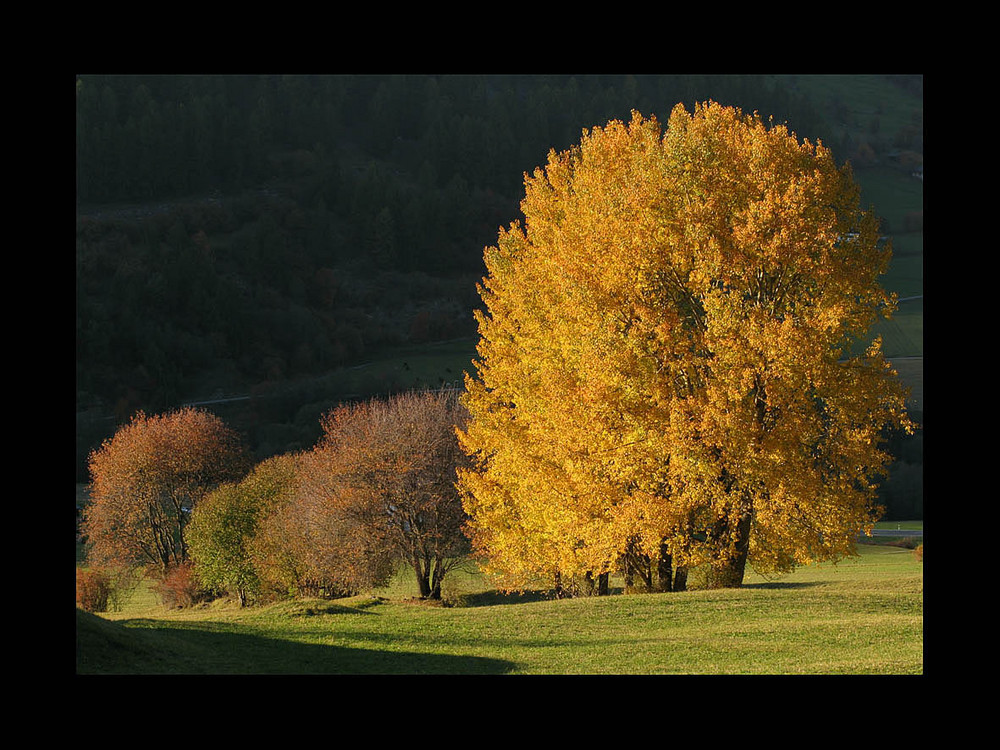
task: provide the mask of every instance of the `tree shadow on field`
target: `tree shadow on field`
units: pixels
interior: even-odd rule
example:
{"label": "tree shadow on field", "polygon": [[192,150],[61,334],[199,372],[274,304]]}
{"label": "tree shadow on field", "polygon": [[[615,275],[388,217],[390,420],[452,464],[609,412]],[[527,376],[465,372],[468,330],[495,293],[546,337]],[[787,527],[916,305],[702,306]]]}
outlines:
{"label": "tree shadow on field", "polygon": [[740,588],[749,589],[803,589],[826,585],[821,582],[791,582],[773,581],[769,582],[747,584],[743,584]]}
{"label": "tree shadow on field", "polygon": [[324,602],[304,604],[297,608],[288,612],[289,617],[309,617],[319,615],[373,615],[377,613],[365,611],[377,604],[379,600],[372,600],[368,602],[364,602],[351,606],[346,606]]}
{"label": "tree shadow on field", "polygon": [[547,601],[555,599],[554,592],[543,590],[505,593],[499,591],[491,590],[475,593],[463,594],[457,597],[451,606],[458,607],[476,607],[521,604],[530,602]]}
{"label": "tree shadow on field", "polygon": [[331,674],[356,675],[504,674],[513,670],[514,664],[504,660],[479,657],[360,649],[318,644],[306,644],[280,639],[226,632],[188,624],[181,627],[126,627],[121,623],[108,623],[101,626],[101,632],[78,628],[77,641],[77,674],[222,675],[298,675]]}

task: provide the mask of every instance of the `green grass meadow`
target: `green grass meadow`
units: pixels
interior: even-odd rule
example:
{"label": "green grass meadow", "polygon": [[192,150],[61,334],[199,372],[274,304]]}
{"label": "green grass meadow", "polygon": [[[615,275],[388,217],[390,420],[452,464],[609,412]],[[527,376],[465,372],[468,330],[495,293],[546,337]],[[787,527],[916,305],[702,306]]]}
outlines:
{"label": "green grass meadow", "polygon": [[143,588],[122,611],[92,615],[77,610],[77,674],[384,674],[673,675],[923,674],[923,569],[911,550],[883,545],[859,545],[860,556],[839,563],[808,566],[773,581],[750,573],[742,590],[700,590],[662,594],[615,594],[605,597],[553,600],[538,592],[504,595],[494,591],[471,563],[447,580],[444,604],[420,602],[407,576],[401,575],[389,588],[342,600],[302,599],[244,610],[224,600],[188,609],[167,611]]}

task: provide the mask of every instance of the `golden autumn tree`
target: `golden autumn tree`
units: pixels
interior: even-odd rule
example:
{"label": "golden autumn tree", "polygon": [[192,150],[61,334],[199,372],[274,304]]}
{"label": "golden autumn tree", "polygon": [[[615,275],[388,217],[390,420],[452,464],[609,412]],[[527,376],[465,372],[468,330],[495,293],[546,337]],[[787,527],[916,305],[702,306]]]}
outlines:
{"label": "golden autumn tree", "polygon": [[664,128],[634,112],[631,120],[584,132],[580,145],[549,156],[546,166],[525,177],[524,220],[500,231],[497,245],[486,249],[476,373],[466,378],[469,424],[459,437],[473,464],[459,476],[473,544],[504,587],[518,588],[540,577],[589,578],[617,570],[663,591],[683,587],[688,567],[710,562],[712,586],[740,586],[748,558],[760,571],[785,571],[813,560],[833,560],[854,553],[855,538],[877,518],[873,489],[888,460],[880,440],[886,427],[909,429],[902,389],[876,343],[859,354],[856,350],[878,316],[890,314],[895,300],[878,285],[891,253],[879,241],[876,217],[862,209],[849,167],[838,167],[829,150],[751,115],[709,101],[690,113],[678,104]]}
{"label": "golden autumn tree", "polygon": [[148,416],[140,412],[89,456],[92,502],[85,512],[81,529],[88,539],[88,562],[95,567],[119,568],[142,567],[162,573],[188,559],[184,532],[193,508],[202,497],[220,484],[240,479],[247,467],[246,454],[238,435],[216,416],[190,407],[160,415]]}

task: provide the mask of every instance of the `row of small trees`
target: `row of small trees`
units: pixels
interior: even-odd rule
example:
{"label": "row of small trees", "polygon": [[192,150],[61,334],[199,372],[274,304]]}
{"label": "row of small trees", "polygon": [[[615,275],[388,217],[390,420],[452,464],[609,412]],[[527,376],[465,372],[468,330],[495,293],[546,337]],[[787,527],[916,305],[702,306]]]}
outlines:
{"label": "row of small trees", "polygon": [[312,450],[276,456],[252,466],[236,434],[210,412],[188,408],[153,417],[140,413],[91,455],[92,504],[86,509],[81,527],[88,544],[88,563],[108,580],[136,582],[134,571],[152,572],[163,581],[188,569],[204,591],[230,594],[244,604],[291,595],[344,596],[385,583],[401,561],[413,568],[422,597],[440,599],[443,577],[467,548],[462,529],[465,517],[455,486],[455,472],[463,461],[454,429],[463,422],[462,408],[452,393],[406,393],[387,400],[339,406],[322,419],[323,436]]}

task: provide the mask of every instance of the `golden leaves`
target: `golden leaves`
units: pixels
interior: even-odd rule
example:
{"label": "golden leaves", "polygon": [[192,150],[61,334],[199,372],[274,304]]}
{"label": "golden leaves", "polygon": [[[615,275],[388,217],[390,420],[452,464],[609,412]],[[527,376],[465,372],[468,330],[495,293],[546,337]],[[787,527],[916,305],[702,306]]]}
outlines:
{"label": "golden leaves", "polygon": [[[494,569],[512,577],[610,564],[628,542],[652,550],[666,539],[673,554],[698,558],[711,524],[733,522],[752,505],[756,554],[779,567],[806,554],[841,554],[848,546],[828,540],[868,521],[865,486],[885,461],[873,444],[880,425],[902,418],[900,393],[874,353],[845,370],[838,362],[849,340],[865,330],[886,298],[876,281],[889,256],[878,244],[876,219],[858,209],[858,191],[847,169],[837,168],[828,150],[737,110],[706,101],[689,113],[678,104],[662,133],[659,122],[634,113],[628,125],[618,121],[585,132],[579,145],[563,153],[550,152],[546,166],[525,179],[524,224],[499,233],[498,246],[488,249],[479,361],[465,400],[472,417],[462,446],[479,461],[461,482],[479,548],[490,555]],[[867,443],[851,430],[865,424]]]}

